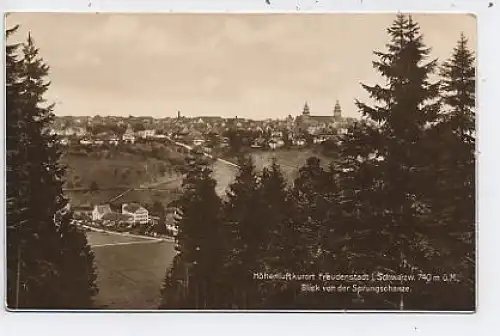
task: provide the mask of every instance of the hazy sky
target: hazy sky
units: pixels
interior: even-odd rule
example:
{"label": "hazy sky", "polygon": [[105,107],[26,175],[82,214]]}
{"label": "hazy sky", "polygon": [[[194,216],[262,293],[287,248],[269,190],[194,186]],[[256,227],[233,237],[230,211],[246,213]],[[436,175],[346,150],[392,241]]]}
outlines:
{"label": "hazy sky", "polygon": [[[331,115],[336,99],[340,101],[345,116],[359,117],[353,99],[367,100],[367,95],[358,83],[374,84],[380,78],[370,64],[375,59],[372,50],[384,50],[388,39],[386,29],[395,18],[393,14],[134,14],[15,14],[7,17],[7,26],[21,24],[19,32],[13,39],[23,39],[30,30],[41,53],[51,67],[50,77],[52,84],[47,97],[57,103],[56,115],[95,115],[174,116],[179,109],[185,116],[217,115],[231,117],[266,118],[300,114],[306,99],[311,107],[311,115]],[[458,14],[422,14],[413,16],[422,28],[425,43],[433,49],[432,56],[443,60],[448,58],[461,32],[465,33],[473,50],[476,46],[476,20],[473,16]]]}

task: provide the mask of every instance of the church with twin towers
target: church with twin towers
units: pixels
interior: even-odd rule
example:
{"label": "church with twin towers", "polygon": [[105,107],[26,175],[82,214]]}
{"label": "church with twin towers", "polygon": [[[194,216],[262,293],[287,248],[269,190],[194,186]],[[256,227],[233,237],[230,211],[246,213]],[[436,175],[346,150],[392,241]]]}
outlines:
{"label": "church with twin towers", "polygon": [[342,112],[340,104],[337,99],[335,106],[334,106],[332,115],[328,116],[320,115],[312,115],[310,107],[308,102],[306,101],[302,110],[302,114],[296,117],[295,122],[295,128],[299,131],[306,131],[311,134],[316,134],[321,132],[325,132],[334,130],[338,130],[346,127],[347,120],[342,117]]}

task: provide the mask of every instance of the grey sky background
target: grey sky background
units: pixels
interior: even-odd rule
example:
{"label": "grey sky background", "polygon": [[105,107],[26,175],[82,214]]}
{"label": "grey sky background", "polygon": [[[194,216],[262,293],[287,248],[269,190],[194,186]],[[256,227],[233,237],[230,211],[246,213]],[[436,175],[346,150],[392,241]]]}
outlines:
{"label": "grey sky background", "polygon": [[[179,110],[186,116],[203,116],[218,115],[226,117],[267,118],[280,118],[301,113],[304,102],[308,101],[313,115],[332,115],[336,99],[340,101],[345,116],[360,117],[353,99],[369,100],[360,83],[374,84],[380,81],[380,77],[372,67],[371,62],[376,59],[372,52],[385,49],[388,38],[386,30],[395,18],[395,14],[101,14],[15,13],[6,18],[7,27],[17,24],[22,25],[13,40],[22,41],[30,30],[43,57],[51,67],[50,78],[52,82],[47,98],[58,103],[54,112],[58,115],[103,115],[171,117]],[[420,24],[426,44],[432,48],[432,56],[444,60],[448,58],[462,31],[468,37],[471,49],[476,50],[476,18],[465,14],[415,14],[414,19]]]}

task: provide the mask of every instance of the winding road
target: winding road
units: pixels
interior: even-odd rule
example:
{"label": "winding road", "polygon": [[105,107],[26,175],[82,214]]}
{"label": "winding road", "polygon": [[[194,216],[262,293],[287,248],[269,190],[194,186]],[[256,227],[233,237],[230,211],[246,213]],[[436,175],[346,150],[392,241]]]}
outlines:
{"label": "winding road", "polygon": [[[212,164],[212,169],[213,171],[212,176],[215,180],[217,182],[216,189],[217,194],[221,197],[225,196],[228,186],[233,182],[238,170],[238,165],[223,159],[217,158],[216,157],[216,161]],[[176,146],[183,147],[191,151],[193,147],[186,144],[174,141],[170,139]],[[214,158],[209,154],[203,154],[210,158]]]}

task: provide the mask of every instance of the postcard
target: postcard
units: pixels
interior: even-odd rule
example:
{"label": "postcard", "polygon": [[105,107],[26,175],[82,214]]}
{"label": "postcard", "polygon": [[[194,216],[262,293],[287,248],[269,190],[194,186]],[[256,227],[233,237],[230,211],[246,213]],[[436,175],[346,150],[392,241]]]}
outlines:
{"label": "postcard", "polygon": [[7,309],[12,311],[35,310],[285,312],[290,311],[369,311],[476,312],[476,18],[468,14],[376,13],[268,13],[240,14],[28,13],[6,15],[6,258]]}

